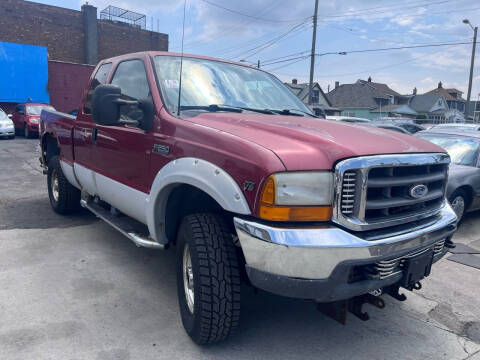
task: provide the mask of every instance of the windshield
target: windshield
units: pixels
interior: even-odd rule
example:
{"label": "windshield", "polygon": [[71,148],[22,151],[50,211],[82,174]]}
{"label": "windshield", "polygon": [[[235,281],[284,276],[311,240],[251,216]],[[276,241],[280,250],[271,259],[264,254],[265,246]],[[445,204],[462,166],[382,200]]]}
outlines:
{"label": "windshield", "polygon": [[51,106],[41,105],[34,105],[30,106],[27,106],[27,114],[32,115],[40,115],[42,110],[44,109],[47,110],[53,110],[55,109]]}
{"label": "windshield", "polygon": [[[287,110],[295,110],[311,114],[310,110],[284,85],[277,79],[268,73],[243,66],[217,61],[193,58],[184,58],[183,62],[181,98],[181,107],[220,105],[254,109]],[[154,60],[155,68],[160,85],[161,91],[167,107],[171,113],[177,113],[179,84],[180,57],[166,56],[156,56]]]}
{"label": "windshield", "polygon": [[10,120],[7,115],[4,111],[0,109],[0,121]]}
{"label": "windshield", "polygon": [[479,141],[474,139],[468,138],[461,138],[446,136],[441,136],[430,134],[422,134],[420,137],[442,147],[447,151],[451,158],[452,163],[458,164],[460,165],[475,166],[477,161],[480,145]]}

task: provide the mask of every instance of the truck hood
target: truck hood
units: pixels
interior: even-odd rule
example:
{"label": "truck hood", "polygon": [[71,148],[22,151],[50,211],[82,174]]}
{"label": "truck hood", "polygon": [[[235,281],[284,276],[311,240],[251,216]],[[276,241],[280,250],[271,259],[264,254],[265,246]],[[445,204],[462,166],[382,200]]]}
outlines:
{"label": "truck hood", "polygon": [[443,149],[425,140],[415,137],[373,127],[308,117],[243,113],[203,113],[197,116],[187,119],[199,124],[217,129],[253,142],[271,150],[278,156],[288,170],[325,169],[332,169],[335,163],[340,160],[351,157],[381,154],[435,152],[445,152]]}

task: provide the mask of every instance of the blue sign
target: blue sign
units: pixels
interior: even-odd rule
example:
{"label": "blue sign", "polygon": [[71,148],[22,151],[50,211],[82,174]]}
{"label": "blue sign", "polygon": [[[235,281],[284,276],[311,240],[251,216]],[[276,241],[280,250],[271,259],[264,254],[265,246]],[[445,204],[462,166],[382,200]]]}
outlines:
{"label": "blue sign", "polygon": [[18,103],[32,101],[32,102],[49,103],[49,95],[47,91],[48,75],[48,68],[47,47],[5,42],[0,42],[0,102],[9,102]]}

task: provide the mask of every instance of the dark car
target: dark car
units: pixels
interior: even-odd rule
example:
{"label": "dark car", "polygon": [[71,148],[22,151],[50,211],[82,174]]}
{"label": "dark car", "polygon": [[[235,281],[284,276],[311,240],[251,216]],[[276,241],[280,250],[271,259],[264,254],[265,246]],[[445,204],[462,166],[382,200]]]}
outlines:
{"label": "dark car", "polygon": [[[399,132],[405,133],[412,134],[425,130],[425,127],[414,123],[412,120],[404,119],[397,120],[391,119],[387,119],[383,120],[379,119],[372,122],[371,124],[377,127],[388,129]],[[399,130],[403,129],[404,131]]]}
{"label": "dark car", "polygon": [[452,162],[450,166],[447,190],[447,197],[460,220],[465,212],[480,209],[480,133],[472,132],[458,131],[436,131],[432,130],[420,132],[415,135],[430,141],[446,149],[450,156]]}

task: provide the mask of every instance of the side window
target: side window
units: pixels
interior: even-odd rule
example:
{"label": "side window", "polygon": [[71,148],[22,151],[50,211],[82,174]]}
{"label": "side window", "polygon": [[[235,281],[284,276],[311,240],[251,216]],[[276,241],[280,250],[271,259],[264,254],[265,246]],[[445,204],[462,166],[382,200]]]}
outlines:
{"label": "side window", "polygon": [[[120,87],[122,94],[122,98],[126,100],[138,100],[147,98],[151,96],[145,68],[143,61],[139,60],[127,60],[119,64],[111,81],[111,84]],[[122,106],[120,111],[122,116],[135,120],[142,116],[137,107]]]}
{"label": "side window", "polygon": [[23,105],[19,105],[18,108],[18,112],[20,115],[24,115],[25,113],[25,106]]}
{"label": "side window", "polygon": [[93,94],[94,91],[97,86],[101,84],[105,84],[106,80],[107,77],[112,65],[111,63],[107,63],[100,66],[91,82],[86,98],[84,106],[84,113],[89,114],[91,114],[91,102]]}

